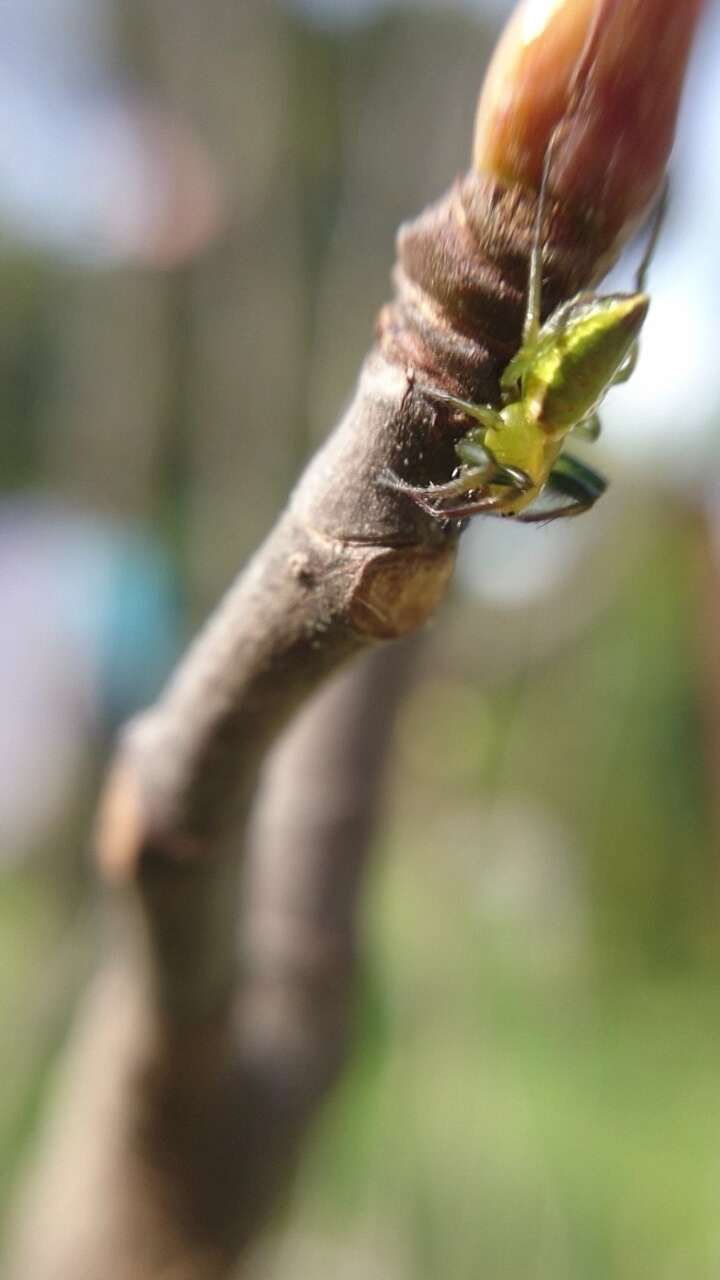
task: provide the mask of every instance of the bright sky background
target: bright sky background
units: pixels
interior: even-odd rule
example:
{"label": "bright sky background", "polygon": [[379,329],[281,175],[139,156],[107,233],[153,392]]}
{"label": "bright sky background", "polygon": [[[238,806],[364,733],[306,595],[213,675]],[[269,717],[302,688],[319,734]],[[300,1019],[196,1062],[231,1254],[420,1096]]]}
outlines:
{"label": "bright sky background", "polygon": [[[128,111],[128,100],[110,60],[109,0],[4,0],[0,68],[0,117],[6,121],[0,153],[0,231],[98,262],[121,255],[148,211],[148,173]],[[626,463],[657,471],[665,481],[686,483],[716,457],[714,418],[720,399],[720,248],[720,75],[720,0],[709,0],[707,18],[696,47],[679,128],[671,211],[651,275],[653,305],[645,328],[641,362],[630,384],[612,394],[605,411],[606,447],[623,456]],[[369,22],[388,8],[460,9],[494,16],[499,24],[512,7],[511,0],[280,0],[310,20],[329,25]],[[627,260],[613,278],[613,287],[629,287],[632,268]]]}

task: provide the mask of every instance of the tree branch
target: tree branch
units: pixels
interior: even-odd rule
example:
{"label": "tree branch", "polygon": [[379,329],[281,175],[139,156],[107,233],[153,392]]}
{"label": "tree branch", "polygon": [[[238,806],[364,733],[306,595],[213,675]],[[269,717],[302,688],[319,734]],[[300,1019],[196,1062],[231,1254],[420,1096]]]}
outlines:
{"label": "tree branch", "polygon": [[[194,1279],[222,1276],[267,1209],[320,1092],[313,1081],[333,1074],[327,1066],[302,1080],[286,1055],[259,1051],[264,1034],[288,1034],[281,1018],[268,1019],[267,976],[272,934],[254,926],[255,981],[247,989],[237,980],[237,890],[245,860],[238,843],[265,755],[284,724],[322,680],[365,647],[415,630],[439,602],[452,568],[457,536],[376,482],[386,465],[427,481],[447,472],[458,427],[423,392],[424,380],[485,398],[520,329],[524,259],[532,224],[534,202],[471,176],[400,237],[397,302],[383,314],[378,343],[365,364],[354,401],[339,428],[310,466],[275,529],[199,636],[159,703],[128,727],[121,741],[100,815],[98,846],[104,874],[130,892],[132,932],[122,937],[120,971],[101,977],[77,1037],[67,1093],[61,1094],[62,1134],[51,1142],[42,1193],[32,1194],[33,1229],[25,1234],[15,1274],[35,1280],[95,1280],[101,1256],[106,1279],[158,1276],[160,1256]],[[317,895],[306,928],[322,951],[323,890],[330,892],[326,858],[319,844],[304,886]],[[289,859],[272,891],[271,856],[255,886],[260,902],[287,903],[292,894]],[[340,1006],[346,1001],[357,878],[346,885]],[[494,345],[457,329],[453,315],[492,307]],[[472,201],[482,210],[482,233],[496,259],[479,254]],[[560,250],[556,258],[576,273],[578,254]],[[317,997],[326,964],[305,989]],[[441,292],[433,298],[422,287],[427,275]],[[343,1042],[338,1012],[331,1042]],[[74,1169],[72,1204],[67,1202],[69,1167]],[[290,933],[284,971],[292,974]],[[105,1187],[103,1210],[98,1207],[97,1186]]]}
{"label": "tree branch", "polygon": [[46,1136],[44,1157],[30,1185],[16,1235],[12,1272],[16,1277],[190,1277],[194,1280],[225,1275],[244,1242],[252,1238],[294,1170],[298,1147],[316,1105],[341,1066],[346,1048],[356,953],[357,901],[394,713],[413,659],[408,643],[379,650],[329,683],[284,736],[266,769],[248,843],[248,882],[244,905],[246,965],[231,1012],[175,1026],[147,1005],[147,993],[135,972],[119,964],[101,975],[85,1004],[57,1090],[54,1122]]}
{"label": "tree branch", "polygon": [[[443,199],[399,233],[394,302],[381,313],[376,340],[343,421],[308,469],[274,529],[195,643],[160,701],[124,733],[105,794],[97,833],[100,865],[109,880],[126,888],[119,965],[101,977],[77,1036],[51,1148],[21,1225],[14,1275],[18,1280],[216,1280],[225,1276],[291,1173],[300,1137],[342,1055],[353,954],[355,910],[379,772],[369,759],[360,713],[367,691],[351,683],[328,715],[298,727],[275,767],[244,896],[244,964],[237,965],[237,899],[248,857],[239,839],[268,749],[303,701],[354,654],[415,631],[435,611],[451,575],[458,528],[439,524],[377,479],[387,467],[420,484],[447,479],[464,422],[430,394],[436,387],[478,402],[496,402],[498,374],[519,346],[528,257],[537,209],[532,188],[504,184],[491,171],[466,174]],[[638,212],[624,205],[618,218],[563,199],[561,174],[543,224],[545,313],[605,269]],[[571,57],[554,107],[572,137],[586,111],[604,112],[606,96],[585,93],[596,64],[615,83],[593,46],[578,98]],[[337,777],[339,810],[318,808],[316,788]],[[602,0],[617,38],[620,8]],[[352,713],[354,728],[345,745],[337,727]],[[594,162],[599,174],[608,164],[599,142]],[[650,169],[636,189],[645,200]],[[628,55],[616,37],[613,56]]]}

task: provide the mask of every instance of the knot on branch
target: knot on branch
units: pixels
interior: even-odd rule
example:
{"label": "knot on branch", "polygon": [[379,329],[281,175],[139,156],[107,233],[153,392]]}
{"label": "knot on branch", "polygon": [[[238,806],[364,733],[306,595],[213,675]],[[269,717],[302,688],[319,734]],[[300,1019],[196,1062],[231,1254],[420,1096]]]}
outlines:
{"label": "knot on branch", "polygon": [[[497,377],[519,347],[526,294],[528,265],[536,213],[536,193],[519,187],[505,188],[488,177],[470,172],[417,219],[402,226],[397,239],[397,263],[394,273],[396,299],[380,313],[379,326],[380,346],[386,358],[419,371],[450,392],[481,402],[497,400]],[[560,302],[597,277],[601,254],[600,240],[587,225],[556,205],[546,210],[542,235],[544,247],[543,314],[547,314]]]}

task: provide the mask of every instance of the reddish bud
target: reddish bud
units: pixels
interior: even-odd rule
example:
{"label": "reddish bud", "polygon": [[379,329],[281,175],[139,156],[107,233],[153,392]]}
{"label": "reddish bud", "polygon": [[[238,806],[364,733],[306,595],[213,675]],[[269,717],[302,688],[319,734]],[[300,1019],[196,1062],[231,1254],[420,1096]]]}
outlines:
{"label": "reddish bud", "polygon": [[608,243],[641,217],[662,180],[673,139],[680,96],[691,40],[704,0],[526,0],[517,7],[498,45],[481,94],[476,122],[474,168],[506,182],[538,188],[548,144],[552,138],[549,187],[560,201],[601,228]]}

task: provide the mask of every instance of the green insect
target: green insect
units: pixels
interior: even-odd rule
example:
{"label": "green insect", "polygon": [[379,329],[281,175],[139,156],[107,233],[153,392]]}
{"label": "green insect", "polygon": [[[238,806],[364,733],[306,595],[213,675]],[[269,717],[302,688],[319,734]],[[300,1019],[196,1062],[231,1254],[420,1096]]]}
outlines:
{"label": "green insect", "polygon": [[[500,376],[501,408],[474,404],[431,388],[426,394],[445,402],[474,422],[455,446],[460,465],[450,482],[417,488],[386,471],[380,483],[403,493],[436,519],[462,519],[481,514],[510,517],[529,523],[573,516],[591,508],[608,486],[604,478],[564,449],[567,437],[595,441],[601,430],[597,411],[610,387],[629,379],[637,363],[639,334],[650,306],[644,283],[659,234],[666,203],[667,186],[658,203],[648,243],[635,277],[633,292],[602,295],[582,292],[557,307],[544,324],[540,323],[542,259],[540,236],[546,183],[543,176],[530,261],[526,309],[521,347]],[[543,501],[531,507],[542,494]]]}

